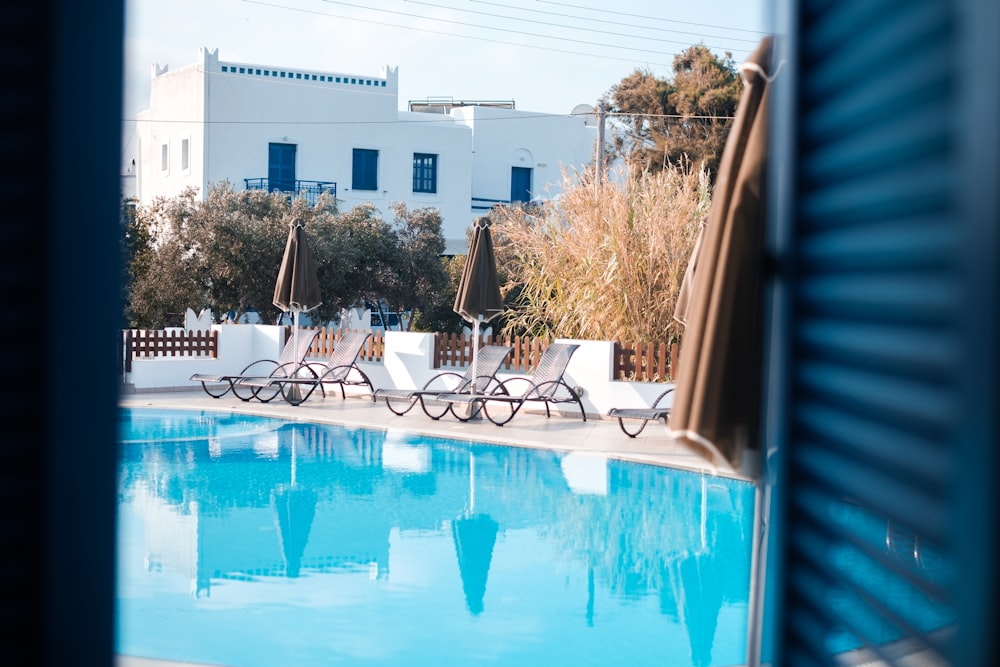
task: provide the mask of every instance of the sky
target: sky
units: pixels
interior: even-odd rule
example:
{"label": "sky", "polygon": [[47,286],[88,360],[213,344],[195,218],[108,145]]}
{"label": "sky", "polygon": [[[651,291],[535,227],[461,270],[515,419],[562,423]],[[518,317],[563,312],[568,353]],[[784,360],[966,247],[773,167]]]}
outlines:
{"label": "sky", "polygon": [[663,78],[669,78],[674,55],[699,42],[721,55],[729,51],[737,63],[748,57],[769,27],[765,0],[614,0],[354,0],[126,0],[126,21],[123,132],[123,163],[135,149],[134,115],[148,107],[150,77],[154,64],[175,69],[196,63],[200,48],[217,49],[222,60],[378,76],[383,66],[399,67],[399,109],[406,110],[408,101],[442,97],[457,100],[513,100],[518,110],[568,114],[580,104],[592,106],[614,85],[637,69],[646,69]]}

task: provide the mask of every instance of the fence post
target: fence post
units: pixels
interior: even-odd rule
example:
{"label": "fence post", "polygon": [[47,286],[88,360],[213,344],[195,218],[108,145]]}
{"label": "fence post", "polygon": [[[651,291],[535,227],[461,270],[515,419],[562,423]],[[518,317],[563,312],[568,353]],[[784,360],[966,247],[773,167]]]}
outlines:
{"label": "fence post", "polygon": [[125,331],[123,347],[124,363],[124,372],[129,374],[132,370],[133,342],[133,329],[127,329]]}

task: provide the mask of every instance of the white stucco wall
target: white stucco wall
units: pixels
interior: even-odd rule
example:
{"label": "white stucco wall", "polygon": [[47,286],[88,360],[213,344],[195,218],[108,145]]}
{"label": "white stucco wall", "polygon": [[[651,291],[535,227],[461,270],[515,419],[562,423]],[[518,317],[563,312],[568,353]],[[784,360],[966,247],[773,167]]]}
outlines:
{"label": "white stucco wall", "polygon": [[[135,391],[198,389],[201,385],[188,379],[195,373],[214,374],[237,374],[251,362],[262,359],[277,359],[283,344],[283,327],[271,325],[212,325],[219,332],[218,359],[191,357],[187,358],[167,357],[133,360],[131,375],[125,379]],[[613,381],[613,342],[604,341],[558,340],[580,345],[571,359],[564,378],[570,386],[583,388],[582,402],[589,416],[602,416],[613,407],[647,407],[668,385],[661,383]],[[375,388],[418,388],[424,386],[429,379],[442,370],[465,371],[464,367],[434,369],[433,364],[434,334],[428,333],[390,331],[385,334],[384,356],[381,362],[359,362],[359,366],[368,376]],[[367,388],[347,387],[347,394],[355,396],[368,396]],[[527,377],[527,373],[502,371],[497,375],[502,380],[520,376]],[[572,417],[576,408],[572,403],[559,406],[562,413]]]}
{"label": "white stucco wall", "polygon": [[[581,117],[551,115],[475,106],[455,108],[450,115],[399,111],[397,69],[385,67],[376,75],[240,63],[220,59],[218,51],[200,50],[198,63],[176,69],[153,66],[149,109],[137,115],[138,153],[136,195],[142,204],[150,204],[157,196],[173,197],[189,186],[197,187],[202,195],[213,184],[228,180],[236,189],[244,188],[244,179],[268,178],[268,143],[295,144],[297,180],[336,182],[341,211],[369,201],[388,219],[392,219],[391,206],[402,201],[410,209],[434,207],[442,214],[444,237],[450,248],[466,249],[466,232],[472,220],[486,211],[473,209],[472,197],[509,200],[511,166],[531,167],[533,195],[544,199],[553,195],[547,184],[561,182],[561,165],[582,166],[592,162],[596,129],[585,125]],[[352,180],[354,148],[378,150],[378,189],[354,190]],[[414,152],[438,155],[437,193],[413,193],[412,162]],[[190,153],[189,168],[180,168],[181,145],[187,139]],[[161,146],[168,145],[169,163],[167,170],[160,169]]]}
{"label": "white stucco wall", "polygon": [[[136,115],[139,150],[137,165],[136,194],[141,203],[148,203],[157,196],[174,197],[188,187],[195,187],[203,192],[205,175],[202,154],[205,140],[204,105],[205,91],[205,77],[199,65],[195,64],[176,70],[171,70],[154,65],[149,109]],[[188,163],[186,169],[182,162],[182,149],[185,139],[188,143]],[[167,149],[167,168],[163,169],[162,150],[165,145]]]}
{"label": "white stucco wall", "polygon": [[472,192],[474,197],[507,200],[511,193],[511,167],[522,167],[532,169],[532,199],[551,199],[561,190],[562,167],[579,168],[592,163],[596,149],[597,128],[587,126],[583,116],[545,114],[498,108],[469,106],[452,110],[455,118],[472,129],[474,138],[474,158],[472,172]]}

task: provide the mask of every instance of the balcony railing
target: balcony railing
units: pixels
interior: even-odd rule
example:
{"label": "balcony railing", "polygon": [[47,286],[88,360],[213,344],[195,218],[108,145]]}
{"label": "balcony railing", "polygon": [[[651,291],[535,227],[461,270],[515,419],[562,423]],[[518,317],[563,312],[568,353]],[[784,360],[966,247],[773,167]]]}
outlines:
{"label": "balcony railing", "polygon": [[258,178],[244,179],[246,190],[265,190],[271,192],[280,192],[303,197],[311,204],[315,204],[322,194],[327,193],[332,197],[336,199],[337,189],[337,184],[333,182],[302,180],[293,180]]}

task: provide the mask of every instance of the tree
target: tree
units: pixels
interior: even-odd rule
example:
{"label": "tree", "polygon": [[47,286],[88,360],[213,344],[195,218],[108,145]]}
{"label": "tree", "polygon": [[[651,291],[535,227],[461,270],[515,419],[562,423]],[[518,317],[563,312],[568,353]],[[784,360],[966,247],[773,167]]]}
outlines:
{"label": "tree", "polygon": [[420,313],[433,308],[437,295],[448,292],[449,278],[441,258],[445,249],[440,212],[435,208],[408,210],[403,202],[392,207],[395,217],[394,223],[399,241],[398,264],[396,273],[398,282],[398,289],[388,297],[397,311],[411,310],[413,314],[409,322],[410,329],[414,326],[415,320],[420,321]]}
{"label": "tree", "polygon": [[431,294],[428,302],[419,310],[415,312],[411,322],[411,329],[418,331],[427,331],[447,333],[460,333],[465,325],[465,321],[454,311],[454,305],[466,259],[466,255],[457,255],[449,257],[441,257],[438,261],[446,278],[445,287]]}
{"label": "tree", "polygon": [[130,295],[138,273],[145,273],[144,266],[148,264],[151,250],[150,246],[151,240],[149,231],[140,221],[136,213],[137,200],[129,198],[122,201],[120,224],[120,256],[122,260],[120,285],[121,285],[122,326],[126,328],[133,319]]}
{"label": "tree", "polygon": [[[337,244],[340,253],[335,259],[331,256],[329,265],[335,275],[325,276],[332,283],[336,283],[332,293],[337,295],[338,308],[347,307],[363,302],[376,305],[383,299],[394,301],[399,292],[397,269],[399,265],[399,243],[391,224],[382,220],[376,207],[370,203],[363,203],[338,217]],[[325,285],[323,276],[320,285]]]}
{"label": "tree", "polygon": [[345,213],[338,213],[334,200],[322,196],[314,205],[301,198],[258,190],[236,191],[226,181],[212,187],[202,202],[192,188],[171,199],[161,198],[149,206],[137,208],[130,238],[148,239],[148,250],[132,252],[128,270],[133,279],[126,299],[128,316],[132,326],[155,328],[180,324],[186,309],[211,308],[216,315],[257,310],[264,321],[276,321],[281,312],[272,304],[275,280],[291,219],[300,218],[305,222],[323,301],[313,313],[320,321],[336,320],[341,310],[365,301],[422,307],[447,284],[439,258],[444,247],[440,215],[434,208],[410,211],[398,206],[393,224],[383,221],[373,204],[362,204]]}
{"label": "tree", "polygon": [[190,246],[185,241],[184,229],[194,210],[194,190],[188,190],[174,199],[158,198],[149,206],[136,208],[134,221],[135,237],[143,241],[131,255],[131,262],[128,269],[131,279],[128,288],[125,308],[131,327],[155,329],[181,325],[186,307],[201,308],[206,304],[203,285],[196,272]]}
{"label": "tree", "polygon": [[620,130],[612,141],[611,155],[624,159],[634,173],[660,170],[669,165],[688,164],[697,169],[703,164],[713,182],[742,89],[742,82],[732,57],[728,52],[723,59],[717,58],[703,43],[690,47],[674,58],[672,80],[659,79],[649,69],[638,69],[610,89],[600,103],[617,119]]}
{"label": "tree", "polygon": [[[206,305],[210,305],[216,314],[241,313],[249,309],[256,309],[265,320],[273,321],[280,312],[271,304],[278,264],[282,255],[292,213],[287,196],[260,190],[235,191],[225,182],[210,189],[202,202],[192,202],[193,211],[183,228],[184,238],[191,245],[193,269],[204,290]],[[310,228],[310,238],[316,233]]]}

